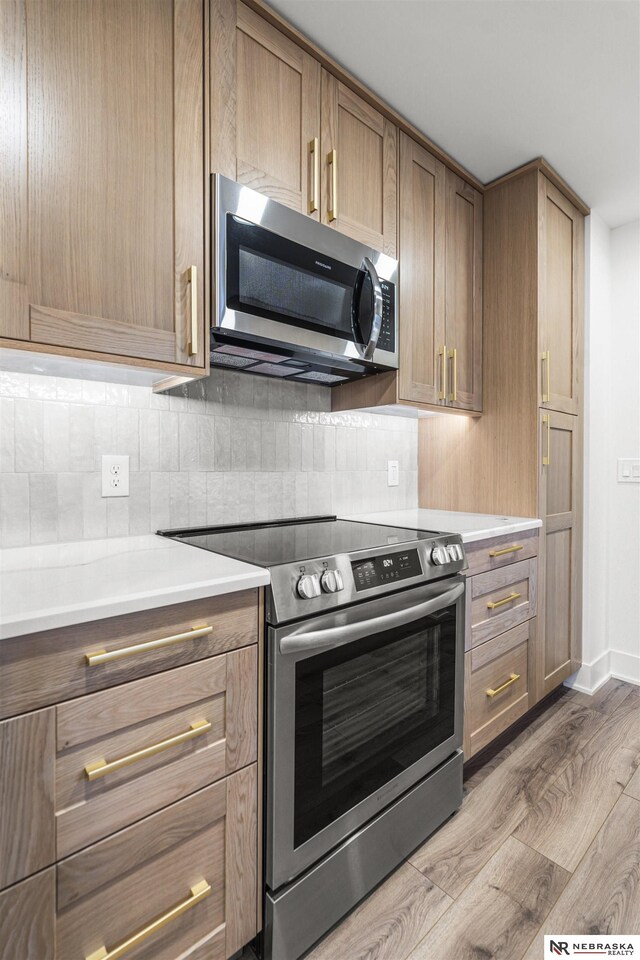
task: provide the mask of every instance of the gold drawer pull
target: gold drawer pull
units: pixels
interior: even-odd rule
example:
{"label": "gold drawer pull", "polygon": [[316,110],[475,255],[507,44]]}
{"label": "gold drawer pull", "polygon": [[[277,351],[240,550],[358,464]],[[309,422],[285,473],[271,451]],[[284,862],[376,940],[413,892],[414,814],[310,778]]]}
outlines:
{"label": "gold drawer pull", "polygon": [[172,921],[199,903],[211,894],[213,888],[206,880],[202,880],[190,888],[190,895],[184,900],[118,945],[109,950],[104,946],[86,956],[86,960],[117,960]]}
{"label": "gold drawer pull", "polygon": [[320,166],[319,141],[316,136],[308,144],[311,167],[311,188],[308,209],[309,214],[315,213],[319,208],[319,196]]}
{"label": "gold drawer pull", "polygon": [[445,401],[447,400],[447,348],[444,344],[439,351],[439,356],[442,365],[441,382],[442,388],[438,395],[438,399]]}
{"label": "gold drawer pull", "polygon": [[197,265],[193,265],[188,268],[186,275],[188,283],[190,287],[190,335],[188,347],[188,356],[196,356],[198,352],[198,306],[197,269]]}
{"label": "gold drawer pull", "polygon": [[544,351],[541,355],[541,365],[543,369],[543,375],[545,366],[546,366],[546,392],[543,387],[542,396],[542,403],[548,403],[550,400],[550,351]]}
{"label": "gold drawer pull", "polygon": [[452,361],[452,388],[450,396],[450,401],[454,403],[457,402],[457,349],[453,348],[450,354],[450,358]]}
{"label": "gold drawer pull", "polygon": [[92,782],[111,773],[138,761],[155,755],[170,748],[187,742],[211,730],[212,724],[204,719],[192,723],[189,730],[118,759],[109,762],[103,759],[91,763],[85,766],[85,772],[88,780]]}
{"label": "gold drawer pull", "polygon": [[209,635],[213,630],[213,626],[206,625],[199,627],[195,627],[183,633],[134,645],[109,652],[102,650],[85,655],[87,665],[94,666],[118,660],[133,655],[151,650],[159,649],[188,640],[192,640]]}
{"label": "gold drawer pull", "polygon": [[331,170],[331,203],[327,212],[328,221],[332,222],[338,218],[338,186],[337,163],[337,151],[334,147],[327,155],[327,163]]}
{"label": "gold drawer pull", "polygon": [[523,545],[516,544],[508,547],[496,550],[492,550],[488,553],[490,557],[498,557],[524,549]]}
{"label": "gold drawer pull", "polygon": [[520,679],[520,675],[512,673],[509,680],[504,683],[495,689],[490,688],[486,691],[486,695],[491,698],[495,697],[497,695],[503,691],[511,685],[516,682]]}
{"label": "gold drawer pull", "polygon": [[491,610],[498,608],[510,603],[515,600],[519,599],[521,597],[521,593],[513,592],[509,596],[502,599],[498,601],[493,601],[487,602],[487,608]]}

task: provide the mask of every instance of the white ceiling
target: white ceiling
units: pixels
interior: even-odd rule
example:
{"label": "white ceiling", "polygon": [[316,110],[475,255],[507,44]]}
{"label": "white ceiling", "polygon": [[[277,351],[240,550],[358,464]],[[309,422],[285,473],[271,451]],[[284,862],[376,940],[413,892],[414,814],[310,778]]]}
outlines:
{"label": "white ceiling", "polygon": [[640,217],[640,2],[636,0],[269,0],[272,6],[485,183],[535,157],[543,155],[587,203],[613,228]]}

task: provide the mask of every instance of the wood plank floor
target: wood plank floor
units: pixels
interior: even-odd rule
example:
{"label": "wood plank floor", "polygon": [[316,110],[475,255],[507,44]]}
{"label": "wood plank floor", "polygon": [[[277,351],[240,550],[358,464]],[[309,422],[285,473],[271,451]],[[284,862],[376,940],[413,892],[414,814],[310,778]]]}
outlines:
{"label": "wood plank floor", "polygon": [[592,697],[567,690],[508,742],[504,740],[483,765],[474,762],[465,784],[465,798],[460,810],[304,958],[309,960],[541,960],[543,933],[640,934],[640,700],[637,687],[612,679]]}

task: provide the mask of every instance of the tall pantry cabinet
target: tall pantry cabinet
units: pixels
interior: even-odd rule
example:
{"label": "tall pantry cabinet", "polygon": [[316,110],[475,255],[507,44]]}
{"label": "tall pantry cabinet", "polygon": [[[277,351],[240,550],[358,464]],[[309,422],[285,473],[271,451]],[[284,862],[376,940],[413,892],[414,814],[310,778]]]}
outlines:
{"label": "tall pantry cabinet", "polygon": [[487,187],[484,197],[484,413],[478,420],[427,419],[420,423],[421,504],[431,507],[540,517],[543,521],[539,564],[540,588],[536,644],[531,649],[529,704],[533,705],[575,671],[581,663],[582,411],[582,351],[584,264],[584,217],[589,210],[544,161],[536,161]]}

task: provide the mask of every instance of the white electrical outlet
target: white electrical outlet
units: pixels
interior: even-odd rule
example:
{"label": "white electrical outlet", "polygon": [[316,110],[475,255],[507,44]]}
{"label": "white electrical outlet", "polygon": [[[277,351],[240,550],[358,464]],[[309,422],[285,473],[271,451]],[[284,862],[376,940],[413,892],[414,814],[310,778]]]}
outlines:
{"label": "white electrical outlet", "polygon": [[387,482],[388,486],[399,486],[399,461],[395,460],[387,460],[387,473],[388,477]]}
{"label": "white electrical outlet", "polygon": [[129,455],[102,455],[102,497],[129,497]]}

